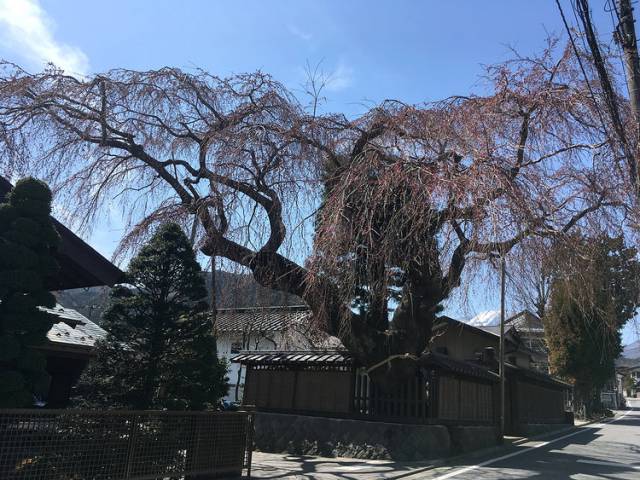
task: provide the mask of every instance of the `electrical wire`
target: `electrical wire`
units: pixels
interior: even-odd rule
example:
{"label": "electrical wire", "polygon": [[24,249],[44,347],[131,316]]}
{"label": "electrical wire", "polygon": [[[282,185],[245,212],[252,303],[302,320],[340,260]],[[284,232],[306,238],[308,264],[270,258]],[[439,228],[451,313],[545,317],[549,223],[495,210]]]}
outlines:
{"label": "electrical wire", "polygon": [[556,4],[559,10],[563,22],[580,68],[585,80],[588,89],[592,98],[601,124],[605,133],[607,132],[606,124],[595,94],[590,84],[588,76],[585,69],[577,46],[575,42],[569,25],[566,19],[560,0],[556,0]]}

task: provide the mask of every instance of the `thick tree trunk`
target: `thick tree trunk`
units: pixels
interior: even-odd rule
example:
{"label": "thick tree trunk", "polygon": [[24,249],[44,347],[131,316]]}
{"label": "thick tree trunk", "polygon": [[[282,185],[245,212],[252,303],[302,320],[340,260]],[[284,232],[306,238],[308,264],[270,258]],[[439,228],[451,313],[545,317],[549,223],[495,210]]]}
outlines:
{"label": "thick tree trunk", "polygon": [[[249,267],[257,284],[296,295],[303,299],[310,308],[319,327],[328,334],[339,338],[343,344],[360,364],[371,369],[370,375],[375,382],[383,387],[392,386],[413,374],[417,365],[416,360],[428,346],[432,327],[440,307],[440,303],[447,294],[440,266],[427,268],[423,265],[415,264],[409,270],[403,289],[402,299],[395,312],[390,326],[385,302],[377,297],[370,315],[365,317],[356,315],[341,301],[335,285],[317,278],[310,281],[310,271],[275,252],[263,252],[251,253],[244,249],[241,256],[234,251],[219,250],[220,254]],[[376,296],[383,296],[386,292],[378,291]]]}

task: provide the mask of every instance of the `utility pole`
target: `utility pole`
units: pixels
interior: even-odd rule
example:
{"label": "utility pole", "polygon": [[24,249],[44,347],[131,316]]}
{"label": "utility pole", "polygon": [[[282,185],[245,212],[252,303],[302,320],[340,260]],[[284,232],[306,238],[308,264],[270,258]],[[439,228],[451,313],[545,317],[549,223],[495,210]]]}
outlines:
{"label": "utility pole", "polygon": [[623,50],[625,72],[631,110],[636,126],[636,136],[631,146],[634,150],[636,161],[636,178],[631,180],[635,182],[637,196],[640,196],[640,172],[638,172],[637,157],[640,149],[640,58],[639,58],[633,11],[631,0],[617,0],[617,13],[619,20],[614,36],[615,40]]}
{"label": "utility pole", "polygon": [[[211,320],[214,333],[217,321],[217,302],[216,285],[217,281],[216,272],[216,262],[215,249],[211,256],[211,306],[210,310],[211,314]],[[197,235],[198,217],[195,213],[191,230],[190,237],[190,242],[192,247],[195,247],[196,233]]]}
{"label": "utility pole", "polygon": [[[575,5],[584,28],[584,35],[592,55],[593,64],[600,80],[602,92],[602,99],[610,117],[612,127],[619,141],[628,166],[630,181],[636,196],[640,199],[640,173],[638,167],[638,149],[640,137],[637,132],[634,139],[629,139],[618,107],[617,96],[609,76],[605,62],[601,52],[598,39],[590,15],[589,0],[575,0]],[[633,11],[630,0],[615,0],[614,7],[619,20],[614,36],[623,49],[625,58],[625,69],[632,112],[636,126],[640,128],[640,71],[633,15]],[[580,55],[573,41],[571,31],[565,17],[559,0],[556,1],[575,51],[576,56],[580,60]],[[585,79],[588,80],[585,72]]]}
{"label": "utility pole", "polygon": [[616,42],[621,46],[624,54],[624,61],[626,73],[626,78],[629,95],[631,110],[637,125],[640,127],[640,60],[638,55],[638,51],[633,14],[633,10],[630,0],[617,0],[618,6],[619,23],[616,30],[615,37]]}
{"label": "utility pole", "polygon": [[500,393],[500,435],[501,441],[504,437],[505,429],[505,382],[504,345],[505,303],[505,285],[506,267],[504,254],[500,254],[501,281],[501,294],[500,323],[499,358]]}

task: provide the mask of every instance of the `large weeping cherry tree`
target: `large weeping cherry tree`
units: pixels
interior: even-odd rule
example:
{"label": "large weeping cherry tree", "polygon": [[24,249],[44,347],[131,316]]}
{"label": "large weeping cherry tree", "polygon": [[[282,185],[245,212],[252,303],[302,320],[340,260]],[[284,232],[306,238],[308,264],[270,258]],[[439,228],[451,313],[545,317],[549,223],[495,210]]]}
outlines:
{"label": "large weeping cherry tree", "polygon": [[[310,115],[284,87],[261,72],[222,79],[203,72],[188,73],[172,68],[143,72],[116,70],[86,79],[73,78],[53,69],[33,75],[12,64],[3,64],[0,82],[0,129],[3,167],[8,172],[34,171],[52,181],[77,219],[90,224],[107,202],[120,201],[131,222],[120,250],[134,249],[156,225],[170,219],[189,226],[198,218],[197,245],[203,254],[218,256],[247,268],[260,284],[300,296],[311,306],[318,327],[339,338],[380,383],[392,368],[405,373],[428,347],[432,329],[444,302],[479,263],[496,255],[505,255],[529,237],[560,237],[575,227],[603,229],[620,222],[625,214],[625,181],[618,148],[609,138],[591,96],[598,83],[586,84],[569,50],[560,50],[552,43],[536,58],[521,58],[487,69],[485,95],[451,98],[433,104],[409,105],[389,100],[353,120],[337,114]],[[311,252],[303,261],[287,253],[306,238]],[[291,238],[306,221],[315,231],[299,239]]]}

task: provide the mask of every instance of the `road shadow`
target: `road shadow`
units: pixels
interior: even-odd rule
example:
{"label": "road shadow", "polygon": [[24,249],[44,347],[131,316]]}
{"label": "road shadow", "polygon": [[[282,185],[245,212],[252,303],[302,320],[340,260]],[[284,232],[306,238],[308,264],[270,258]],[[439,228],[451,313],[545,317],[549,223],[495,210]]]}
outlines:
{"label": "road shadow", "polygon": [[267,458],[254,467],[251,478],[272,479],[290,478],[305,479],[315,479],[325,476],[330,478],[363,479],[374,478],[399,479],[434,468],[432,463],[426,462],[412,462],[402,463],[393,461],[356,459],[335,459],[323,457],[291,455],[283,455],[280,460]]}
{"label": "road shadow", "polygon": [[[565,439],[553,441],[551,445],[541,447],[524,452],[529,447],[525,444],[510,448],[504,455],[521,451],[523,455],[517,455],[494,462],[484,467],[456,476],[456,480],[492,480],[506,478],[521,478],[547,480],[574,478],[578,475],[590,475],[595,478],[636,480],[640,478],[640,443],[633,438],[637,435],[632,433],[631,441],[599,441],[595,447],[592,443],[602,437],[601,428],[595,427]],[[635,420],[631,419],[623,419],[615,422],[616,426],[630,425],[639,428],[637,416]],[[464,468],[464,464],[456,464],[455,469]],[[480,464],[482,460],[469,463],[475,465]]]}

